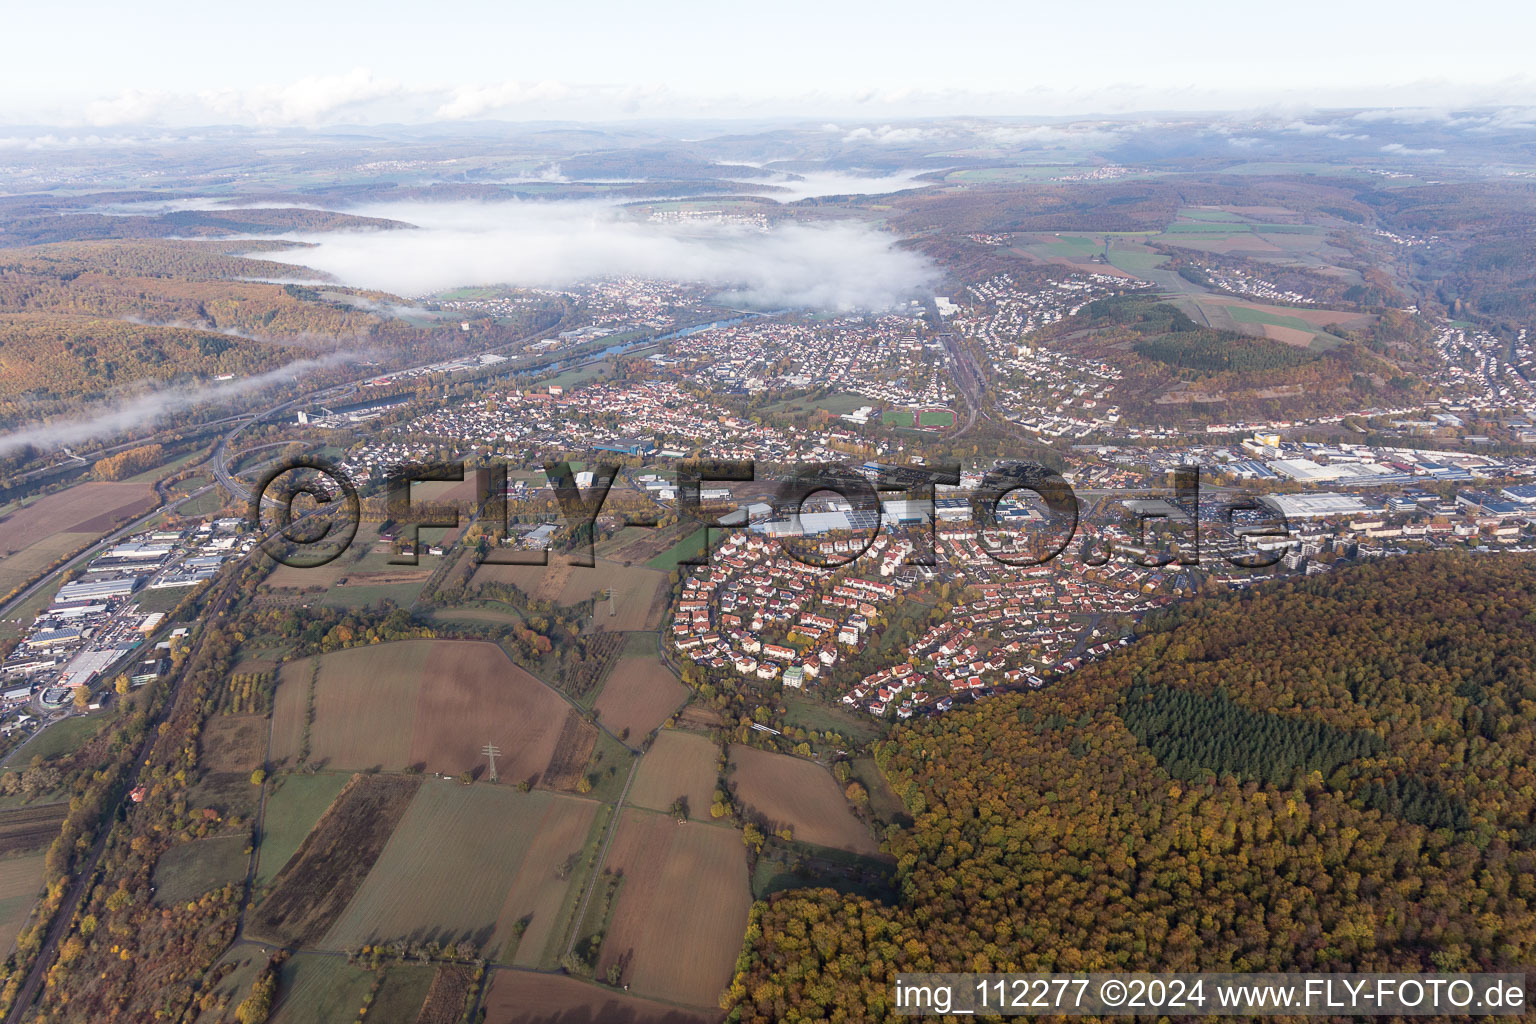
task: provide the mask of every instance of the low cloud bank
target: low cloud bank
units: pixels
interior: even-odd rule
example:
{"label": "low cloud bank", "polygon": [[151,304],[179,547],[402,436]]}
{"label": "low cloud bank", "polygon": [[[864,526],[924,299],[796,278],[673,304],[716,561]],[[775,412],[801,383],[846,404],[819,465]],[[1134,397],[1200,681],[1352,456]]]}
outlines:
{"label": "low cloud bank", "polygon": [[52,450],[102,438],[109,438],[158,424],[174,413],[207,403],[226,403],[241,396],[296,379],[309,372],[360,358],[356,353],[339,353],[325,358],[298,360],[262,374],[210,385],[160,388],[104,404],[82,416],[29,424],[7,434],[0,434],[0,455],[31,445],[42,450]]}
{"label": "low cloud bank", "polygon": [[835,310],[880,309],[930,289],[939,275],[925,257],[896,248],[891,237],[859,223],[784,224],[767,231],[727,224],[664,225],[635,219],[619,208],[592,203],[409,204],[377,206],[355,212],[405,221],[421,227],[416,231],[351,233],[333,232],[303,238],[314,245],[299,251],[263,254],[266,259],[296,263],[330,274],[347,285],[419,296],[458,286],[505,284],[532,287],[566,287],[590,279],[625,276],[696,282],[718,289],[727,300],[765,308],[800,307]]}

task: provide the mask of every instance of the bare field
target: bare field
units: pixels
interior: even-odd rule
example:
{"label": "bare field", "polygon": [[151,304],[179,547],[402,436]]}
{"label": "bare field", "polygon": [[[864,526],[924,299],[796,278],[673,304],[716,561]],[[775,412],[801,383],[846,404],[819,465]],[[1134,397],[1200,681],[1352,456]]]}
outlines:
{"label": "bare field", "polygon": [[7,855],[21,851],[45,848],[59,835],[62,823],[69,809],[67,802],[28,806],[0,812],[0,855]]}
{"label": "bare field", "polygon": [[[552,855],[562,861],[580,850],[597,805],[591,801],[567,799],[543,792],[522,793],[509,787],[471,786],[426,780],[354,897],[324,939],[326,947],[340,948],[401,938],[475,943],[492,955],[509,935],[499,934],[498,922],[508,927],[520,917],[541,910],[522,901],[522,895],[537,897],[540,889],[551,889],[557,905],[567,886],[556,879]],[[515,907],[508,898],[525,869],[532,873]],[[564,843],[543,841],[545,831],[568,840]]]}
{"label": "bare field", "polygon": [[250,916],[250,930],[289,945],[311,945],[330,930],[362,884],[415,796],[421,780],[412,777],[355,775],[274,880],[273,892]]}
{"label": "bare field", "polygon": [[679,796],[686,799],[691,817],[707,817],[718,781],[717,767],[718,749],[715,743],[699,735],[668,729],[660,732],[650,748],[643,756],[628,799],[634,805],[658,811],[666,811]]}
{"label": "bare field", "polygon": [[1309,307],[1276,306],[1230,296],[1214,295],[1200,295],[1199,302],[1202,306],[1243,307],[1274,316],[1295,318],[1320,328],[1332,324],[1339,324],[1351,329],[1371,323],[1376,319],[1375,314],[1364,314],[1356,312],[1324,309]]}
{"label": "bare field", "polygon": [[[574,566],[551,555],[551,566],[483,565],[477,569],[472,582],[494,582],[513,585],[531,597],[569,606],[590,599],[597,599],[592,625],[595,630],[625,632],[655,629],[659,624],[667,596],[667,577],[665,573],[639,565],[625,566],[610,559],[599,557],[595,567]],[[603,596],[612,590],[612,602]]]}
{"label": "bare field", "polygon": [[36,577],[57,560],[96,541],[120,521],[154,508],[158,501],[152,488],[142,483],[112,482],[87,482],[43,497],[20,509],[0,518],[0,596]]}
{"label": "bare field", "polygon": [[642,737],[661,725],[679,708],[689,691],[655,655],[622,657],[610,673],[594,706],[603,724],[615,732],[628,728],[630,737]]}
{"label": "bare field", "polygon": [[200,764],[208,770],[218,772],[249,772],[261,766],[265,760],[269,727],[266,715],[218,715],[208,720],[200,740]]}
{"label": "bare field", "polygon": [[0,521],[0,550],[16,552],[59,533],[75,532],[89,534],[105,533],[116,521],[134,511],[146,511],[154,506],[156,499],[153,489],[147,484],[120,482],[87,482],[47,495],[8,515]]}
{"label": "bare field", "polygon": [[596,726],[586,721],[572,708],[568,712],[556,744],[556,748],[542,779],[543,784],[552,789],[570,792],[576,791],[597,742],[598,730]]}
{"label": "bare field", "polygon": [[1265,337],[1294,347],[1307,348],[1311,346],[1315,337],[1313,333],[1299,329],[1267,324],[1260,326]]}
{"label": "bare field", "polygon": [[730,981],[745,932],[751,900],[744,845],[737,831],[695,823],[679,824],[669,816],[632,809],[624,811],[606,865],[624,876],[598,967],[600,976],[613,964],[621,965],[623,982],[638,994],[673,1000],[698,1007],[713,1007]]}
{"label": "bare field", "polygon": [[464,967],[438,967],[433,976],[429,990],[416,1018],[414,1024],[457,1024],[462,1016],[468,993],[470,975]]}
{"label": "bare field", "polygon": [[[310,728],[310,759],[332,767],[401,769],[415,765],[448,775],[483,771],[486,762],[481,749],[488,743],[499,745],[498,773],[509,782],[541,778],[558,754],[558,743],[570,706],[542,683],[512,663],[497,645],[478,641],[414,640],[351,649],[322,656],[315,688],[314,718]],[[301,750],[311,662],[286,665],[275,698],[272,760],[296,764]]]}
{"label": "bare field", "polygon": [[591,833],[599,804],[591,801],[551,799],[536,829],[497,917],[493,954],[500,959],[519,919],[527,922],[510,961],[517,966],[534,967],[554,966],[560,951],[547,948],[564,937],[555,932],[568,897],[575,902],[568,883]]}
{"label": "bare field", "polygon": [[495,974],[485,999],[485,1024],[712,1024],[720,1019],[721,1013],[685,1010],[581,982],[565,976],[502,971]]}
{"label": "bare field", "polygon": [[0,859],[0,950],[9,953],[41,892],[43,883],[45,853],[40,852],[25,856]]}
{"label": "bare field", "polygon": [[732,770],[728,777],[739,803],[751,814],[763,817],[772,828],[790,825],[797,840],[867,855],[879,855],[878,844],[863,823],[856,818],[833,777],[820,766],[791,756],[765,751],[739,744],[732,744],[728,750]]}

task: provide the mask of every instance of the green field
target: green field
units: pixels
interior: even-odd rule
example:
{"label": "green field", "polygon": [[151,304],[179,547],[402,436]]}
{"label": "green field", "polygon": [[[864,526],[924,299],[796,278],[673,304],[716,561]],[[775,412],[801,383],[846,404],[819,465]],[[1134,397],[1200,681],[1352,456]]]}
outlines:
{"label": "green field", "polygon": [[697,558],[704,553],[707,534],[707,528],[700,528],[686,536],[676,544],[652,558],[645,563],[646,567],[668,572],[676,568],[683,560]]}
{"label": "green field", "polygon": [[261,886],[269,885],[343,787],[350,777],[349,773],[320,773],[313,775],[294,773],[277,776],[275,788],[267,801],[263,820],[256,884]]}
{"label": "green field", "polygon": [[297,953],[280,968],[277,1004],[269,1020],[273,1024],[333,1024],[338,1021],[354,1021],[373,982],[373,973],[350,964],[343,957]]}
{"label": "green field", "polygon": [[873,758],[861,757],[853,761],[854,777],[865,787],[868,797],[870,810],[881,821],[889,823],[909,817],[905,808],[882,774]]}
{"label": "green field", "polygon": [[1179,216],[1187,220],[1217,222],[1236,222],[1242,219],[1238,214],[1228,211],[1187,208],[1180,211]]}
{"label": "green field", "polygon": [[396,965],[386,969],[385,978],[368,1011],[367,1020],[387,1022],[402,1021],[414,1021],[425,1000],[435,973],[435,967],[411,967]]}
{"label": "green field", "polygon": [[0,860],[0,954],[9,952],[41,892],[44,876],[45,853],[40,851],[23,857],[11,857]]}
{"label": "green field", "polygon": [[515,921],[529,919],[523,939],[531,956],[542,951],[565,896],[570,875],[559,881],[560,866],[581,856],[597,806],[596,802],[537,791],[523,793],[509,786],[472,785],[426,780],[359,890],[325,938],[327,947],[342,947],[418,933],[436,935],[441,942],[473,940],[492,953],[512,937]]}
{"label": "green field", "polygon": [[1215,237],[1225,237],[1235,234],[1252,232],[1253,226],[1245,222],[1193,222],[1175,221],[1164,228],[1163,235],[1197,235]]}
{"label": "green field", "polygon": [[952,411],[944,410],[924,410],[919,417],[919,425],[926,427],[952,427],[955,423],[955,416]]}
{"label": "green field", "polygon": [[1239,323],[1254,324],[1264,324],[1314,332],[1318,329],[1299,317],[1276,314],[1250,307],[1233,305],[1226,308],[1233,319]]}
{"label": "green field", "polygon": [[785,696],[786,712],[784,718],[784,725],[818,731],[834,731],[848,737],[855,743],[867,743],[881,738],[886,731],[880,722],[868,715],[851,713],[833,705],[827,704],[810,697],[789,694]]}
{"label": "green field", "polygon": [[74,715],[48,726],[40,733],[12,753],[6,762],[8,767],[26,767],[35,756],[47,760],[74,752],[96,735],[102,725],[116,717],[115,709],[83,716]]}
{"label": "green field", "polygon": [[916,426],[916,416],[911,410],[899,409],[897,410],[887,410],[881,414],[881,421],[883,425],[901,428],[910,428]]}
{"label": "green field", "polygon": [[623,788],[635,756],[632,750],[606,732],[600,732],[587,771],[589,775],[595,774],[594,784],[589,796],[602,802],[615,802]]}
{"label": "green field", "polygon": [[1081,261],[1103,251],[1103,243],[1100,237],[1069,235],[1059,235],[1052,241],[1045,243],[1040,247],[1052,255],[1076,261]]}
{"label": "green field", "polygon": [[157,611],[168,612],[195,589],[191,587],[145,589],[135,596],[135,605],[141,613],[146,614]]}
{"label": "green field", "polygon": [[154,870],[155,901],[163,906],[171,906],[190,901],[219,886],[243,881],[248,869],[247,838],[244,834],[199,840],[174,846],[162,855]]}
{"label": "green field", "polygon": [[824,411],[837,415],[842,415],[873,404],[871,400],[863,396],[847,392],[834,392],[818,396],[803,396],[791,398],[765,406],[763,410],[764,414],[806,414],[817,411]]}
{"label": "green field", "polygon": [[1114,267],[1132,274],[1141,274],[1159,269],[1169,260],[1168,256],[1148,251],[1133,251],[1112,247],[1109,254],[1109,263]]}

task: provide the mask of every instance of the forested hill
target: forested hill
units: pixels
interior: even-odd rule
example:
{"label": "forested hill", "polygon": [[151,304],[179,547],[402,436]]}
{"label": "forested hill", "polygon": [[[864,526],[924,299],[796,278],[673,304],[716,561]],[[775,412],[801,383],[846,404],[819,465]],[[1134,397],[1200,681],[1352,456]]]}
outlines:
{"label": "forested hill", "polygon": [[1521,556],[1440,555],[1391,560],[1188,606],[1152,636],[1041,691],[1006,696],[897,729],[880,752],[880,762],[916,820],[892,839],[902,897],[889,907],[823,890],[783,894],[755,911],[732,997],[739,1020],[886,1020],[896,972],[1125,969],[1348,970],[1524,969],[1536,943],[1536,769],[1536,560]]}

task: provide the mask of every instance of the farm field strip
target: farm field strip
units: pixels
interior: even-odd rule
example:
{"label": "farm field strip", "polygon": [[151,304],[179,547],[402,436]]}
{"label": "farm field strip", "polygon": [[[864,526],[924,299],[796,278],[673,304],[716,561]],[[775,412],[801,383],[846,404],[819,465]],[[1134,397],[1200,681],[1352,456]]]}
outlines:
{"label": "farm field strip", "polygon": [[[540,888],[551,888],[556,906],[564,892],[554,876],[559,863],[579,850],[596,804],[539,791],[522,793],[510,787],[461,784],[429,780],[425,781],[352,901],[322,942],[326,948],[341,948],[430,934],[442,941],[474,941],[491,956],[510,935],[511,924],[528,913],[538,921]],[[509,897],[525,869],[533,874],[514,901]]]}
{"label": "farm field strip", "polygon": [[611,868],[623,878],[598,966],[600,976],[618,964],[624,981],[636,994],[673,999],[689,1005],[713,1007],[731,977],[747,923],[751,900],[745,848],[737,832],[694,823],[680,824],[669,816],[630,809],[622,813],[611,853]]}
{"label": "farm field strip", "polygon": [[0,860],[0,951],[9,954],[34,905],[41,894],[44,872],[45,853],[39,852],[32,854]]}
{"label": "farm field strip", "polygon": [[689,691],[660,660],[654,652],[647,655],[625,655],[620,658],[608,675],[594,705],[602,724],[615,733],[628,729],[631,741],[648,734],[663,724],[687,699]]}
{"label": "farm field strip", "polygon": [[0,812],[0,856],[47,846],[59,835],[60,828],[69,808],[68,803],[53,803],[27,806]]}
{"label": "farm field strip", "polygon": [[704,736],[666,728],[661,731],[640,761],[630,800],[636,806],[655,811],[667,811],[679,796],[687,801],[690,817],[706,819],[718,781],[718,747]]}
{"label": "farm field strip", "polygon": [[732,769],[727,779],[735,790],[738,802],[751,814],[759,815],[774,829],[788,824],[797,840],[865,855],[879,855],[879,846],[864,824],[856,818],[833,777],[819,765],[787,755],[769,752],[734,743],[728,752]]}
{"label": "farm field strip", "polygon": [[366,878],[419,788],[420,780],[412,777],[357,775],[351,780],[275,879],[273,892],[251,913],[251,931],[294,945],[312,945],[330,929]]}

